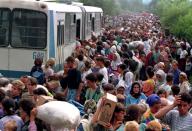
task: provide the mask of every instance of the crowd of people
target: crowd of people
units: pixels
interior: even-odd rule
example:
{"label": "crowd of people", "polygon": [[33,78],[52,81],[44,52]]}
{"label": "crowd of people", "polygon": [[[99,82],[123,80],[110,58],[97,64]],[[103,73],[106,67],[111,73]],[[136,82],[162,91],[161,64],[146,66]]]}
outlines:
{"label": "crowd of people", "polygon": [[[80,125],[74,130],[81,131],[188,131],[192,130],[192,108],[191,110],[192,94],[191,86],[192,78],[192,49],[189,43],[184,39],[177,38],[170,34],[165,33],[162,28],[158,17],[152,14],[146,13],[128,14],[115,17],[118,26],[110,26],[103,28],[101,35],[96,37],[93,32],[92,39],[86,40],[78,40],[76,44],[76,48],[71,56],[67,57],[63,66],[63,71],[56,73],[54,70],[55,60],[51,58],[43,65],[42,58],[36,58],[29,76],[23,76],[19,79],[12,81],[2,76],[0,80],[0,130],[5,131],[40,131],[44,130],[51,131],[51,126],[36,118],[37,112],[36,105],[39,96],[48,96],[59,101],[66,101],[76,106],[80,111],[82,117]],[[118,99],[111,121],[104,126],[99,124],[98,120],[102,107],[106,100],[106,93],[113,94]]]}

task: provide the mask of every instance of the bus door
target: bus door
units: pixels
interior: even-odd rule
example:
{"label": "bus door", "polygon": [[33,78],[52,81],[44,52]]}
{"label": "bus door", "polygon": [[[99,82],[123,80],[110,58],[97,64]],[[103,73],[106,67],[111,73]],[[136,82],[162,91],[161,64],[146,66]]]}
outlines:
{"label": "bus door", "polygon": [[57,67],[58,65],[57,70],[59,71],[63,69],[64,57],[64,20],[58,20],[57,25],[57,61],[58,59],[57,63]]}
{"label": "bus door", "polygon": [[81,20],[79,18],[76,22],[76,38],[77,38],[81,39],[81,35],[80,37],[81,31]]}

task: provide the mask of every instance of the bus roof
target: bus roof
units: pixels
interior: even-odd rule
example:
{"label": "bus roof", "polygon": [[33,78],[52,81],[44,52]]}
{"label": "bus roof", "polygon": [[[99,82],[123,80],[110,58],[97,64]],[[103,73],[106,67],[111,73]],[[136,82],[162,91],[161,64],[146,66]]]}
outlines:
{"label": "bus roof", "polygon": [[102,9],[98,7],[88,6],[81,6],[84,7],[85,11],[88,12],[100,12],[100,13],[104,11]]}
{"label": "bus roof", "polygon": [[28,9],[41,11],[45,12],[47,9],[46,3],[45,5],[44,3],[40,1],[30,0],[0,0],[0,7],[8,8],[12,9],[17,8]]}
{"label": "bus roof", "polygon": [[48,8],[48,10],[51,10],[63,12],[82,12],[80,8],[81,7],[66,4],[62,3],[48,2],[43,2],[47,4]]}

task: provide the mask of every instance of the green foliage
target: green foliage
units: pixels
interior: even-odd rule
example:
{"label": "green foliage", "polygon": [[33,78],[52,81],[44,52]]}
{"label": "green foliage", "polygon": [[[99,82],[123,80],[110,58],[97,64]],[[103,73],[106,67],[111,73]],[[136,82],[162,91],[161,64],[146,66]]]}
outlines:
{"label": "green foliage", "polygon": [[[170,29],[171,33],[179,37],[185,38],[191,41],[192,39],[192,16],[192,11],[191,6],[192,8],[192,3],[188,0],[158,0],[158,2],[154,2],[151,9],[152,12],[157,14],[160,18],[161,22],[163,26]],[[154,1],[156,0],[152,0]]]}
{"label": "green foliage", "polygon": [[[127,4],[126,9],[133,12],[140,12],[146,10],[146,5],[144,5],[142,0],[126,0],[127,2]],[[120,3],[124,4],[121,2],[120,2]],[[121,1],[123,0],[119,0]]]}

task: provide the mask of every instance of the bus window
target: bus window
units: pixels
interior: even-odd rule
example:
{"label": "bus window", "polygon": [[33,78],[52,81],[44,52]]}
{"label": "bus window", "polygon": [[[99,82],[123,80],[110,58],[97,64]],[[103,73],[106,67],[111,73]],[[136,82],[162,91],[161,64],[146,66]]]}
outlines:
{"label": "bus window", "polygon": [[57,30],[57,46],[65,45],[64,44],[64,22],[62,21],[58,21]]}
{"label": "bus window", "polygon": [[71,17],[70,13],[66,13],[65,16],[65,44],[69,44],[70,42],[70,29],[71,31],[70,27],[71,21]]}
{"label": "bus window", "polygon": [[12,15],[13,19],[12,24],[12,29],[11,42],[11,46],[15,47],[28,48],[38,48],[42,49],[46,47],[47,37],[47,19],[46,14],[45,14],[41,12],[31,10],[19,9],[14,9]]}
{"label": "bus window", "polygon": [[0,46],[8,46],[9,36],[9,21],[11,10],[6,8],[0,8]]}

